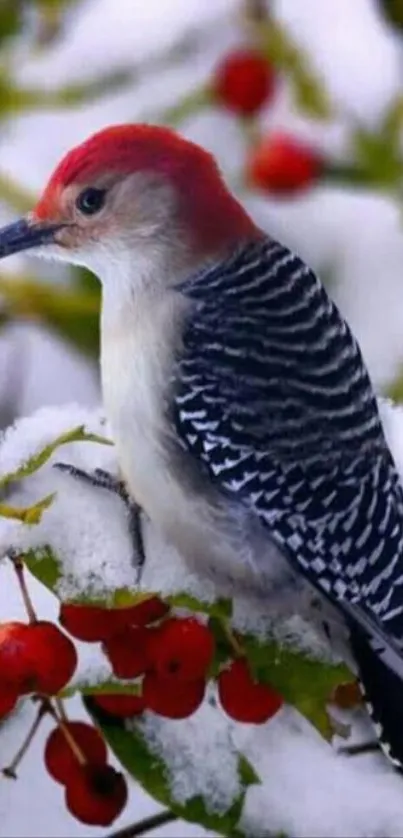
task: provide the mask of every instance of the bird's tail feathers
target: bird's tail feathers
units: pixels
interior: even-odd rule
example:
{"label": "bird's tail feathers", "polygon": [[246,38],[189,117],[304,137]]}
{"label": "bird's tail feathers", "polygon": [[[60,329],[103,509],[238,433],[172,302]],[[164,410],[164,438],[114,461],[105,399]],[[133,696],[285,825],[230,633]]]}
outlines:
{"label": "bird's tail feathers", "polygon": [[380,746],[386,755],[396,768],[403,772],[403,663],[400,658],[402,674],[398,674],[396,665],[392,667],[388,657],[391,653],[390,649],[386,647],[380,648],[380,640],[370,638],[366,632],[356,624],[350,624],[350,639],[351,647],[358,669],[358,675],[361,685],[365,702],[377,735]]}

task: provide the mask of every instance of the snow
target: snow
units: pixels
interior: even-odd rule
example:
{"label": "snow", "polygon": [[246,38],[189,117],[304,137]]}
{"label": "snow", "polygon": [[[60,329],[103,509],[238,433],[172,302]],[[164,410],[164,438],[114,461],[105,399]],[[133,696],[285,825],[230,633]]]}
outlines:
{"label": "snow", "polygon": [[164,761],[167,766],[167,779],[173,798],[182,805],[199,795],[204,799],[208,813],[225,814],[242,792],[238,770],[238,752],[233,743],[231,726],[223,720],[223,714],[210,704],[206,698],[201,708],[188,719],[177,721],[167,720],[148,712],[141,722],[134,724],[134,728],[138,728],[146,741],[151,752]]}
{"label": "snow", "polygon": [[[217,56],[241,38],[237,0],[150,0],[146,4],[123,0],[92,0],[71,9],[66,37],[53,48],[30,56],[23,47],[16,51],[16,69],[23,82],[51,86],[82,78],[83,66],[89,77],[114,67],[135,67],[133,84],[125,91],[76,110],[34,113],[3,121],[0,142],[1,169],[35,192],[41,189],[52,167],[69,147],[106,123],[131,119],[158,119],[159,112],[205,79]],[[210,799],[209,766],[221,766],[213,771],[220,801],[236,795],[234,775],[224,769],[226,740],[230,762],[237,746],[267,781],[248,790],[242,819],[251,834],[258,834],[263,819],[276,831],[298,836],[327,834],[337,836],[403,835],[402,784],[380,756],[340,757],[289,709],[257,732],[252,726],[233,726],[228,740],[222,716],[220,727],[220,758],[206,730],[219,711],[203,705],[193,723],[191,753],[186,740],[181,749],[179,724],[147,718],[147,736],[170,756],[170,783],[179,800],[189,795],[191,782]],[[323,186],[297,201],[271,201],[251,194],[241,196],[263,227],[292,246],[320,271],[330,268],[334,276],[332,292],[358,337],[376,386],[383,389],[399,371],[403,355],[403,322],[400,280],[403,249],[401,210],[390,196]],[[338,0],[337,8],[320,0],[277,0],[275,10],[308,52],[327,84],[336,112],[330,124],[305,119],[295,112],[287,85],[274,108],[265,114],[265,126],[285,127],[340,156],[348,147],[348,121],[372,126],[401,88],[401,45],[377,17],[375,0]],[[1,521],[0,544],[52,543],[66,570],[63,593],[71,597],[87,586],[99,594],[108,586],[133,584],[132,552],[123,505],[108,493],[94,490],[51,468],[57,458],[85,468],[99,466],[116,471],[113,449],[87,442],[61,448],[47,465],[14,493],[23,502],[34,502],[56,488],[58,496],[38,527],[27,529],[11,521]],[[0,425],[8,425],[11,417],[29,415],[40,406],[78,401],[78,406],[37,414],[8,434],[0,450],[0,471],[14,467],[61,431],[86,421],[92,429],[100,427],[98,378],[93,364],[37,324],[29,322],[3,327],[0,338]],[[0,820],[4,836],[85,836],[95,833],[66,814],[62,791],[41,769],[44,738],[48,722],[25,760],[18,783],[0,782]],[[183,132],[213,150],[230,182],[236,181],[245,153],[245,138],[231,116],[212,109],[184,121]],[[148,526],[146,534],[147,553],[158,560],[149,562],[142,584],[152,589],[162,583],[166,593],[182,588],[211,601],[216,593],[212,584],[189,574],[179,556],[162,542],[160,534]],[[24,614],[10,567],[3,561],[0,565],[0,618],[15,618]],[[245,598],[237,600],[234,619],[239,628],[265,634],[270,622],[261,607]],[[78,676],[94,683],[107,676],[108,666],[98,646],[81,644]],[[0,733],[2,764],[13,755],[32,710],[28,702]],[[383,420],[399,469],[403,473],[402,409],[381,404]],[[129,807],[115,825],[116,829],[155,811],[157,805],[132,782]],[[32,578],[29,582],[39,614],[56,620],[58,601]],[[202,835],[201,827],[180,823],[159,828],[153,835]],[[33,273],[48,269],[27,257],[13,257],[6,270],[29,269]],[[188,788],[184,787],[179,757],[194,761]],[[79,699],[69,700],[72,716],[86,716]],[[304,626],[304,640],[311,652],[320,650]],[[369,730],[361,720],[355,728],[364,739]],[[301,627],[288,625],[287,632],[295,639]],[[54,281],[64,281],[59,269],[52,267]],[[199,46],[192,36],[201,33]],[[110,830],[95,830],[100,837]]]}
{"label": "snow", "polygon": [[[140,731],[152,752],[164,761],[171,794],[182,805],[198,794],[203,798],[208,811],[224,814],[239,797],[238,755],[246,756],[262,782],[247,788],[241,823],[247,835],[261,834],[261,829],[304,837],[323,834],[324,825],[330,836],[402,836],[403,802],[401,780],[381,754],[348,758],[324,741],[306,720],[290,707],[283,708],[275,719],[261,726],[233,724],[219,707],[212,687],[202,705],[191,718],[178,722],[165,719],[148,712],[142,720],[128,722]],[[28,503],[56,489],[58,497],[37,526],[29,527],[0,518],[0,543],[3,554],[10,546],[19,549],[49,545],[61,561],[64,581],[59,593],[70,597],[89,590],[98,594],[116,588],[135,588],[133,558],[123,502],[108,491],[92,487],[54,469],[54,460],[60,458],[60,449],[42,468],[13,491],[9,501]],[[0,446],[0,467],[15,468],[61,433],[83,423],[93,433],[106,432],[102,412],[74,406],[43,408],[31,417],[19,420],[7,431]],[[148,523],[146,545],[147,559],[142,588],[164,592],[189,591],[203,599],[232,594],[190,574],[180,556],[163,541],[160,534]],[[63,459],[89,471],[101,466],[117,473],[113,447],[89,442],[75,442],[63,448]],[[72,684],[98,684],[108,679],[112,673],[99,645],[78,643],[79,667]],[[234,625],[262,637],[273,629],[263,603],[246,595],[235,598]],[[277,638],[314,656],[329,659],[329,651],[321,648],[314,630],[292,620],[277,628]],[[403,479],[403,408],[383,400],[379,403],[387,437]],[[352,725],[351,742],[365,741],[373,735],[366,716],[361,712],[343,718]],[[10,729],[6,725],[2,759],[6,761],[16,746],[13,730],[22,730],[28,709],[22,706]],[[20,610],[9,565],[0,573],[7,584],[7,613],[15,618]],[[32,589],[36,607],[46,600],[47,617],[57,619],[57,601],[35,582]],[[11,825],[11,835],[17,835],[6,811],[4,823]],[[0,789],[0,813],[6,805]],[[33,754],[41,758],[36,745]]]}

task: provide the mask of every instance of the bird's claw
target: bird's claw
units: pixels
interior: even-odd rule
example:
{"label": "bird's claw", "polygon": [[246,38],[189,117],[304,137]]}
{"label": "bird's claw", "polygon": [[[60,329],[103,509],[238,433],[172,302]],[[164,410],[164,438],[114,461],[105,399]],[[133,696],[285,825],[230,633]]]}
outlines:
{"label": "bird's claw", "polygon": [[127,509],[129,530],[131,540],[134,547],[135,557],[135,564],[137,571],[137,576],[136,581],[139,585],[146,558],[143,539],[141,515],[142,511],[140,507],[129,495],[124,482],[108,472],[100,468],[96,468],[93,472],[88,472],[71,464],[60,462],[56,462],[53,467],[62,472],[70,475],[74,478],[82,481],[96,488],[100,488],[118,495],[124,503]]}
{"label": "bird's claw", "polygon": [[122,481],[103,469],[97,468],[92,472],[88,472],[71,464],[60,462],[56,462],[53,467],[62,472],[70,474],[73,477],[83,481],[95,487],[107,490],[119,495],[124,500],[129,497],[127,491]]}

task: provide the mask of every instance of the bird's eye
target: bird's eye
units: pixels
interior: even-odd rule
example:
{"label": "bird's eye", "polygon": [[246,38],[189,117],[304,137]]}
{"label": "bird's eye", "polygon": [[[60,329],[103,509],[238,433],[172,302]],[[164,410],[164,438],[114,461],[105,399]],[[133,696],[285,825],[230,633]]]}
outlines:
{"label": "bird's eye", "polygon": [[106,191],[105,190],[93,187],[88,187],[79,194],[76,200],[76,207],[83,215],[92,215],[101,210],[105,202]]}

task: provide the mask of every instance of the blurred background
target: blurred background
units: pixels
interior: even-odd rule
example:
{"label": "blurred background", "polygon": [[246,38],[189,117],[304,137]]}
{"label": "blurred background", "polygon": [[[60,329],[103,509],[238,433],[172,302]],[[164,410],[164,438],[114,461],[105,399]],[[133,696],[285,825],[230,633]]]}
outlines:
{"label": "blurred background", "polygon": [[[228,182],[262,226],[299,252],[320,273],[357,334],[378,391],[398,397],[403,394],[402,378],[403,358],[403,0],[265,0],[26,0],[0,0],[0,224],[30,208],[60,156],[90,133],[112,122],[151,121],[172,125],[216,154]],[[85,272],[42,263],[24,255],[0,264],[0,428],[43,404],[76,400],[92,405],[99,401],[97,360],[99,292],[95,278]]]}
{"label": "blurred background", "polygon": [[[31,208],[61,154],[110,122],[151,121],[172,126],[215,153],[227,181],[262,227],[294,249],[318,271],[356,333],[378,392],[403,400],[403,0],[142,0],[0,0],[0,224],[5,223]],[[0,429],[42,405],[75,401],[89,405],[99,404],[98,349],[98,317],[100,298],[97,280],[86,272],[19,256],[0,263]],[[17,795],[0,796],[1,819],[8,835],[82,835],[90,832],[74,822],[35,771],[35,803],[32,770]],[[137,795],[125,818],[126,823],[153,806]],[[186,825],[175,828],[176,834],[202,834]],[[15,809],[17,799],[25,809],[24,817]],[[54,808],[39,815],[45,801]]]}

